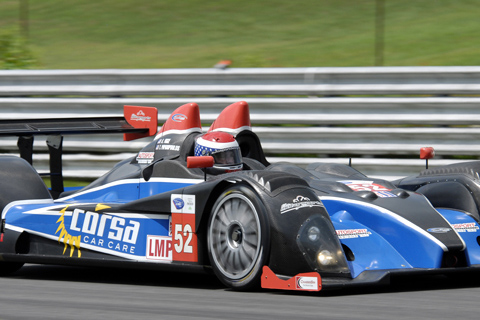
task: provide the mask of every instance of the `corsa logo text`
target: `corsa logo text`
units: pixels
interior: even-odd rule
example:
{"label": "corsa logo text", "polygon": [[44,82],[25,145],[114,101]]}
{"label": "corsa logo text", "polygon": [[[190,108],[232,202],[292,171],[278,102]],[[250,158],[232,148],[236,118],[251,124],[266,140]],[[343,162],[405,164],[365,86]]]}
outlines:
{"label": "corsa logo text", "polygon": [[75,209],[72,214],[71,224],[70,222],[70,232],[78,232],[82,234],[82,242],[88,244],[120,252],[135,254],[135,246],[140,228],[140,222],[116,216],[81,210],[82,209]]}

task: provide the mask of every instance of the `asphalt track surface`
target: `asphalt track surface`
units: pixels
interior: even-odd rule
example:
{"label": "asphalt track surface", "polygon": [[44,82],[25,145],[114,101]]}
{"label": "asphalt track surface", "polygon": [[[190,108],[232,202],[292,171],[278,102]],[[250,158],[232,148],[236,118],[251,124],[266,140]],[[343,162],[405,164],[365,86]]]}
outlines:
{"label": "asphalt track surface", "polygon": [[314,294],[265,290],[256,292],[235,292],[227,289],[212,276],[195,274],[165,273],[146,271],[119,270],[50,266],[26,265],[14,275],[0,279],[0,319],[277,319],[474,319],[479,319],[480,305],[480,274],[462,279],[453,279],[442,276],[419,277],[396,280],[391,286],[326,292]]}

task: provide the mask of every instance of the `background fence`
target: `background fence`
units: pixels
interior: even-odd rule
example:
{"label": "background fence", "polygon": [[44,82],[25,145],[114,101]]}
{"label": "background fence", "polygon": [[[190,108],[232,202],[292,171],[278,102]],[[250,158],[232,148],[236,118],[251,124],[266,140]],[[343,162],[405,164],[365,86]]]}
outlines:
{"label": "background fence", "polygon": [[[430,163],[432,167],[460,161],[454,158],[475,158],[480,156],[480,147],[477,143],[480,131],[480,67],[363,67],[359,68],[272,68],[208,69],[87,70],[0,70],[0,119],[65,117],[122,115],[124,105],[141,105],[158,107],[160,125],[176,107],[189,102],[196,102],[200,106],[202,122],[208,127],[225,106],[242,99],[249,102],[253,129],[259,136],[270,162],[289,161],[303,166],[316,161],[347,163],[351,156],[353,166],[369,175],[394,178],[417,173],[424,167],[424,161],[418,159],[419,147],[434,146],[438,157]],[[64,172],[66,177],[98,177],[119,161],[131,156],[149,141],[145,139],[131,142],[123,142],[121,135],[99,136],[67,136],[64,141]],[[47,168],[46,144],[38,137],[33,149],[41,152],[34,156],[34,164],[40,171]],[[16,138],[0,139],[0,153],[16,153]]]}

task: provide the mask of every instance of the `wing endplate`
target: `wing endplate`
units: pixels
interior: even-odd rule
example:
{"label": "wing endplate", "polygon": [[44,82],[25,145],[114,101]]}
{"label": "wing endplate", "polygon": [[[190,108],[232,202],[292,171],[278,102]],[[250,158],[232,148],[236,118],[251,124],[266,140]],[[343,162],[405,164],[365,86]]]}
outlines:
{"label": "wing endplate", "polygon": [[124,117],[128,124],[134,128],[141,129],[148,129],[148,131],[139,133],[124,133],[124,140],[129,141],[141,138],[155,135],[157,131],[158,123],[158,113],[156,108],[152,107],[130,106],[126,105],[124,108]]}

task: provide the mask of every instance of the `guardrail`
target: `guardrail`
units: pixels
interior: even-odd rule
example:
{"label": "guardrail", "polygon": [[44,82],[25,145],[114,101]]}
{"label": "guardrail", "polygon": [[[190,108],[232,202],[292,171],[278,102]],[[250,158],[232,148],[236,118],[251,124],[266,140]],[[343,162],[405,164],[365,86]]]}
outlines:
{"label": "guardrail", "polygon": [[[340,162],[348,163],[348,157],[353,157],[354,166],[368,174],[384,176],[401,176],[418,172],[424,163],[418,159],[418,149],[423,146],[434,146],[441,158],[455,155],[480,156],[480,148],[476,142],[480,134],[480,67],[374,67],[370,68],[299,68],[225,69],[95,70],[36,70],[0,71],[0,115],[1,119],[93,116],[121,114],[123,105],[157,106],[161,123],[177,106],[190,102],[199,103],[203,123],[210,124],[225,106],[240,100],[246,100],[250,106],[253,130],[259,135],[269,160],[273,162],[287,160],[303,165],[316,161]],[[83,176],[93,178],[108,170],[115,162],[132,155],[144,145],[147,141],[121,142],[120,136],[104,136],[94,137],[70,136],[65,139],[64,150],[77,154],[64,156],[65,175],[73,177]],[[0,143],[0,152],[14,152],[16,143],[15,139],[2,139]],[[41,154],[34,158],[40,168],[45,167],[46,156]],[[450,163],[448,159],[431,160],[431,165]],[[43,142],[36,141],[35,150],[47,150]],[[235,98],[231,95],[256,95]],[[284,158],[285,154],[302,156]],[[398,162],[393,157],[405,158]]]}
{"label": "guardrail", "polygon": [[142,69],[120,70],[28,70],[2,71],[0,75],[0,96],[45,95],[125,96],[130,95],[365,95],[404,94],[478,94],[480,90],[480,67],[358,67],[356,68],[260,68],[208,69]]}

